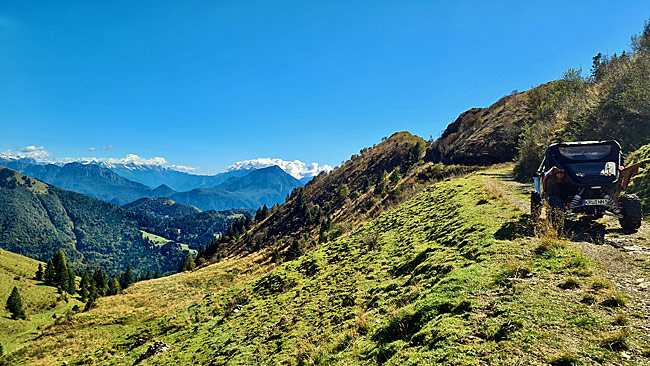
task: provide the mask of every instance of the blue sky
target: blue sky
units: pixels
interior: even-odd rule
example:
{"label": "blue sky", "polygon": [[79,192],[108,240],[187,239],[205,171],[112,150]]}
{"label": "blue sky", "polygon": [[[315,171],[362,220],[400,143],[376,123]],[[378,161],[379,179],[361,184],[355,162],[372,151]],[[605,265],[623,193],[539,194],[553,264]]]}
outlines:
{"label": "blue sky", "polygon": [[215,173],[238,161],[263,157],[336,165],[395,131],[408,130],[427,139],[438,134],[463,111],[473,107],[484,107],[516,89],[521,90],[558,78],[568,67],[581,67],[588,73],[592,58],[597,52],[614,53],[628,48],[631,35],[639,32],[650,15],[650,2],[568,1],[253,1],[0,1],[0,152],[35,146],[58,158],[73,157],[120,158],[132,153],[144,158],[163,157],[172,164],[200,167],[197,173]]}

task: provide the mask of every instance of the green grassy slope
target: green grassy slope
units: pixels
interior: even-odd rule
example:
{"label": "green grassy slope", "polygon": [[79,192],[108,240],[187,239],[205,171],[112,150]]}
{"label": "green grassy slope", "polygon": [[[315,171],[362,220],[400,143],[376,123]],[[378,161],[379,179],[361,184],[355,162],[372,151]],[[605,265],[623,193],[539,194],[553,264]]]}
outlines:
{"label": "green grassy slope", "polygon": [[[39,281],[35,281],[34,277],[40,262],[29,258],[0,249],[0,341],[6,353],[15,351],[31,341],[39,332],[55,323],[57,318],[64,318],[67,312],[76,304],[83,308],[83,304],[69,296],[58,294],[56,288],[48,286]],[[10,318],[10,314],[5,308],[6,301],[15,285],[19,289],[27,320],[14,320]]]}
{"label": "green grassy slope", "polygon": [[296,260],[271,268],[256,264],[264,252],[227,260],[192,272],[136,284],[123,295],[100,299],[98,307],[47,331],[28,347],[6,357],[13,363],[51,364],[57,362],[131,365],[151,342],[130,349],[137,339],[161,340],[170,345],[168,351],[145,360],[141,364],[369,364],[532,364],[565,361],[592,364],[627,362],[621,351],[636,361],[648,362],[646,340],[615,319],[633,319],[621,305],[625,296],[611,289],[611,284],[598,276],[598,268],[574,244],[548,236],[526,237],[525,214],[487,184],[487,173],[477,173],[465,178],[449,180],[433,185],[409,201],[344,236],[320,246]]}

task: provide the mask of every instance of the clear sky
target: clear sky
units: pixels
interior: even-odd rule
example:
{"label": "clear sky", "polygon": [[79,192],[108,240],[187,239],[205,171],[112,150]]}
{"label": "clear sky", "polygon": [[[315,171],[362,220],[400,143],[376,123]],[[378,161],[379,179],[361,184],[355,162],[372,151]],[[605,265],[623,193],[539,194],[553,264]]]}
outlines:
{"label": "clear sky", "polygon": [[132,153],[145,158],[162,157],[174,164],[200,167],[199,173],[214,173],[237,161],[264,157],[336,165],[395,131],[408,130],[427,139],[438,134],[462,112],[472,107],[484,107],[516,89],[521,90],[558,78],[567,68],[581,66],[587,74],[593,57],[597,52],[614,53],[629,48],[630,36],[642,30],[644,20],[650,19],[650,1],[336,1],[256,1],[252,0],[212,1],[40,1],[0,0],[0,152],[35,146],[58,157],[122,157]]}

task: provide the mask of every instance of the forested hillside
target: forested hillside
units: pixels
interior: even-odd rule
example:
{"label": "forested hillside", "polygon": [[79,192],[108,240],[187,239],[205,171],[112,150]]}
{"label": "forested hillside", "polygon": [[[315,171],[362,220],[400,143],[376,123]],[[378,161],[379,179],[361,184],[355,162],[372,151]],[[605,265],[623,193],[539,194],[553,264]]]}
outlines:
{"label": "forested hillside", "polygon": [[68,260],[75,268],[79,269],[86,265],[102,268],[109,273],[119,273],[130,263],[138,272],[159,269],[164,272],[176,269],[179,262],[187,254],[178,243],[170,243],[160,246],[144,237],[136,215],[128,212],[119,207],[77,193],[65,191],[6,168],[0,167],[0,247],[44,262],[60,249],[64,251]]}

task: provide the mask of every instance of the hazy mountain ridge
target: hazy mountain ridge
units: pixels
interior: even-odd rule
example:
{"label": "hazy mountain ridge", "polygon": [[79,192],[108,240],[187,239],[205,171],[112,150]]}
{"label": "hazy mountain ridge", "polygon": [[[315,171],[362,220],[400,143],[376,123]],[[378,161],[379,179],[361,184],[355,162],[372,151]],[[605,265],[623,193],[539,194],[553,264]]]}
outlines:
{"label": "hazy mountain ridge", "polygon": [[213,175],[197,175],[179,171],[171,168],[154,165],[141,165],[132,163],[128,164],[113,164],[99,163],[100,165],[126,178],[146,185],[152,188],[165,185],[178,192],[187,191],[198,188],[211,188],[223,182],[231,177],[237,177],[245,175],[254,169],[243,169],[220,173]]}
{"label": "hazy mountain ridge", "polygon": [[[207,188],[196,188],[183,192],[179,192],[164,184],[153,188],[125,178],[100,164],[68,163],[62,166],[51,164],[40,164],[30,159],[0,159],[0,165],[4,166],[63,189],[76,192],[120,206],[142,198],[157,198],[166,197],[183,204],[196,206],[202,210],[226,210],[236,208],[246,208],[255,209],[264,205],[271,205],[284,202],[287,194],[302,183],[276,166],[254,170],[237,170],[214,176],[195,176],[165,168],[154,169],[150,167],[143,171],[182,177],[186,185],[208,185],[220,182]],[[134,172],[134,168],[125,172]]]}

